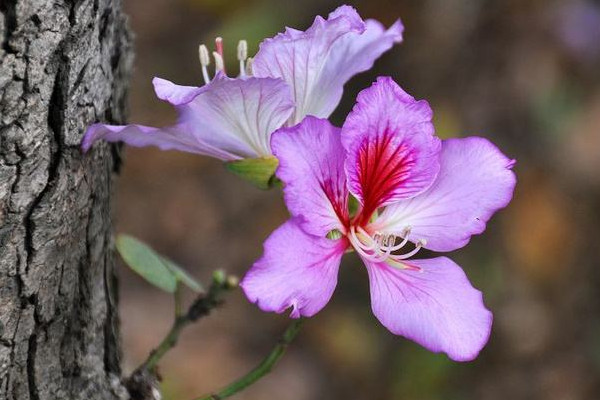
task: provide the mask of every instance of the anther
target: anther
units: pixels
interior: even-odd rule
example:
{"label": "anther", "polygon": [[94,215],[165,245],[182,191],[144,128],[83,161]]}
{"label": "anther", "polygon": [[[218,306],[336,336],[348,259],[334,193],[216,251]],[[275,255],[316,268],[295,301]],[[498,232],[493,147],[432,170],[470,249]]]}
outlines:
{"label": "anther", "polygon": [[403,240],[398,245],[394,245],[395,241],[395,239],[390,248],[390,251],[396,251],[400,249],[405,246],[408,242],[410,233],[412,228],[408,225],[403,231],[402,236]]}
{"label": "anther", "polygon": [[207,67],[210,63],[210,59],[207,47],[203,44],[202,43],[199,47],[199,58],[202,69],[203,78],[206,85],[207,84],[208,84],[210,80],[208,73]]}
{"label": "anther", "polygon": [[237,53],[237,57],[239,61],[240,67],[240,76],[244,76],[246,75],[245,66],[245,59],[246,61],[248,51],[247,50],[247,41],[245,40],[241,40],[238,42]]}

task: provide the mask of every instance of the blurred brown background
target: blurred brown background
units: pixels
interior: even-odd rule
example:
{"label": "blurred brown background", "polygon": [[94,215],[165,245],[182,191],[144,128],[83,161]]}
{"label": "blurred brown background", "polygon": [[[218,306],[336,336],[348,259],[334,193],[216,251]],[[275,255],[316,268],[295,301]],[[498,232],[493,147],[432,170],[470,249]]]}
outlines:
{"label": "blurred brown background", "polygon": [[[405,24],[405,42],[380,59],[373,70],[354,78],[346,88],[344,99],[332,118],[339,125],[352,105],[356,94],[378,75],[390,75],[414,97],[428,99],[434,108],[437,133],[443,137],[477,134],[491,139],[517,161],[516,171],[519,181],[513,204],[495,216],[484,235],[473,238],[469,246],[449,255],[465,268],[474,285],[482,289],[495,317],[492,338],[475,363],[458,364],[387,332],[371,314],[366,272],[354,256],[345,257],[334,301],[305,325],[304,331],[274,373],[236,398],[309,400],[318,399],[546,399],[600,399],[600,1],[368,0],[351,2],[365,18],[375,18],[389,25],[399,16]],[[262,192],[230,174],[216,160],[179,153],[127,148],[119,185],[115,214],[117,230],[140,237],[206,282],[214,268],[224,268],[241,276],[262,251],[262,240],[288,216],[278,191]],[[125,0],[136,37],[136,65],[130,99],[132,122],[158,126],[169,124],[176,118],[171,108],[154,97],[150,80],[155,75],[183,84],[202,84],[197,45],[223,35],[231,70],[237,70],[234,50],[238,39],[247,38],[252,55],[261,40],[289,26],[306,29],[316,14],[325,15],[341,3],[327,0]],[[238,292],[230,296],[225,307],[184,333],[181,343],[162,363],[166,399],[187,399],[218,388],[250,369],[266,354],[286,324],[285,316],[262,313]],[[171,299],[121,267],[121,311],[126,369],[134,368],[167,331],[172,315]]]}

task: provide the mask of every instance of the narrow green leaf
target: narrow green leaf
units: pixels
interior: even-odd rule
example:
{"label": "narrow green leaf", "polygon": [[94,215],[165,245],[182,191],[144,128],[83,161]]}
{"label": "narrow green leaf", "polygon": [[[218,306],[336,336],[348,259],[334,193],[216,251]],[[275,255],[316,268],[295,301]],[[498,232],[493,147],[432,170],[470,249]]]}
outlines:
{"label": "narrow green leaf", "polygon": [[270,156],[271,157],[251,158],[226,162],[225,165],[228,170],[248,181],[260,189],[269,189],[277,184],[274,174],[279,162],[276,157]]}
{"label": "narrow green leaf", "polygon": [[175,276],[177,280],[182,283],[195,292],[199,293],[204,291],[203,285],[194,278],[186,271],[181,267],[174,262],[164,257],[161,257],[164,263],[171,271]]}
{"label": "narrow green leaf", "polygon": [[167,292],[173,293],[177,285],[177,276],[167,265],[164,259],[155,252],[147,245],[133,237],[125,234],[119,234],[116,239],[116,247],[126,264],[134,271],[155,286]]}

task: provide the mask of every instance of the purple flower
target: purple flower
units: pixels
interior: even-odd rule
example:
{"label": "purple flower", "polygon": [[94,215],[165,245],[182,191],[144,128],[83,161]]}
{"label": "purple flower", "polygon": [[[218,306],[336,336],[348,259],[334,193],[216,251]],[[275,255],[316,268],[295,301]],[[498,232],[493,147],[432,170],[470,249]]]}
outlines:
{"label": "purple flower", "polygon": [[[464,361],[474,359],[488,340],[493,316],[484,306],[481,293],[472,287],[461,268],[447,257],[416,260],[410,258],[422,248],[438,251],[451,251],[465,246],[472,235],[481,233],[492,214],[510,202],[516,180],[511,168],[515,164],[486,139],[474,137],[441,141],[434,135],[431,109],[426,101],[417,101],[389,78],[380,78],[372,86],[359,94],[356,105],[340,130],[323,119],[308,117],[294,127],[282,128],[273,135],[271,145],[280,162],[276,175],[285,183],[284,197],[292,217],[275,231],[265,242],[263,255],[245,276],[241,284],[248,298],[265,311],[282,312],[291,307],[291,317],[312,316],[322,309],[332,296],[342,255],[349,250],[355,250],[366,265],[370,281],[372,309],[377,318],[393,333],[407,337],[435,352],[446,352],[453,360]],[[412,251],[398,254],[410,241],[414,244]]]}
{"label": "purple flower", "polygon": [[96,140],[121,141],[133,146],[156,146],[164,150],[172,149],[210,156],[227,161],[271,156],[270,135],[280,127],[297,123],[306,115],[328,117],[339,103],[345,83],[355,74],[367,70],[380,55],[402,40],[403,28],[399,20],[387,30],[379,23],[372,20],[363,21],[352,7],[341,6],[329,15],[328,20],[318,17],[306,32],[288,28],[285,32],[264,41],[252,62],[246,65],[247,45],[243,40],[238,47],[238,58],[240,62],[240,75],[236,78],[226,77],[222,57],[222,41],[218,39],[215,54],[216,74],[211,82],[207,69],[210,60],[206,46],[199,47],[202,70],[206,85],[202,87],[179,86],[157,77],[153,81],[156,96],[174,105],[180,117],[174,126],[159,128],[136,125],[117,126],[98,124],[91,125],[83,138],[82,147],[86,152]]}

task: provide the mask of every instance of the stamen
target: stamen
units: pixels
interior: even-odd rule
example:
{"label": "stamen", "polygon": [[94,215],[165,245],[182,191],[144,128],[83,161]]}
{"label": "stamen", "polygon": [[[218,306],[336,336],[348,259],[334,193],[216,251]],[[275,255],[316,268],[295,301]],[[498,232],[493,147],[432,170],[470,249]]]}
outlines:
{"label": "stamen", "polygon": [[246,74],[245,65],[245,61],[247,58],[248,51],[247,48],[247,41],[245,40],[240,40],[238,43],[237,52],[237,56],[239,61],[240,67],[240,76],[245,76]]}
{"label": "stamen", "polygon": [[[385,260],[390,256],[390,252],[382,252],[379,248],[378,244],[365,230],[360,227],[356,228],[352,227],[350,231],[351,234],[350,241],[353,246],[358,253],[370,261],[376,262],[380,262]],[[361,237],[360,239],[356,232],[357,228]],[[365,243],[366,240],[369,243]]]}
{"label": "stamen", "polygon": [[199,58],[202,69],[203,78],[206,85],[207,84],[211,81],[210,80],[208,73],[207,67],[210,63],[210,59],[207,47],[203,44],[202,43],[199,47]]}
{"label": "stamen", "polygon": [[405,254],[397,255],[391,254],[395,251],[403,247],[408,243],[411,227],[406,227],[403,231],[403,239],[400,244],[395,244],[397,237],[393,234],[384,234],[377,232],[372,235],[360,226],[350,228],[349,241],[358,253],[369,261],[378,262],[384,261],[397,268],[410,268],[400,261],[407,259],[415,255],[426,243],[426,239],[421,239],[416,242],[416,247],[411,251]]}
{"label": "stamen", "polygon": [[[223,41],[222,37],[217,37],[215,40],[216,53],[218,53],[220,57],[221,63],[221,68],[218,70],[222,70],[225,74],[226,72],[223,61],[224,59]],[[213,52],[213,54],[214,55],[216,63],[217,58]]]}
{"label": "stamen", "polygon": [[376,249],[379,245],[379,243],[370,236],[369,233],[365,231],[362,227],[357,227],[358,232],[359,232],[364,240],[368,241],[368,245],[370,249]]}
{"label": "stamen", "polygon": [[224,62],[222,56],[222,55],[217,52],[213,52],[213,56],[215,60],[215,74],[221,71],[223,71],[225,74]]}
{"label": "stamen", "polygon": [[408,226],[404,229],[403,234],[403,239],[401,243],[397,245],[391,247],[390,249],[392,252],[400,249],[405,246],[408,242],[408,239],[412,228],[409,226]]}
{"label": "stamen", "polygon": [[414,249],[408,253],[401,255],[392,255],[390,258],[397,260],[403,260],[411,257],[417,253],[422,247],[426,245],[426,243],[427,243],[425,239],[420,239],[416,244],[416,245],[415,249]]}
{"label": "stamen", "polygon": [[358,240],[355,235],[349,239],[354,248],[360,255],[369,260],[373,260],[374,254],[370,253],[367,253],[360,244],[360,240],[359,242]]}
{"label": "stamen", "polygon": [[251,76],[252,74],[253,76],[252,66],[253,62],[253,58],[251,57],[249,57],[246,61],[246,66],[245,71],[246,69],[246,74]]}
{"label": "stamen", "polygon": [[351,242],[352,242],[362,249],[366,251],[371,251],[375,249],[375,248],[372,244],[370,245],[365,244],[364,242],[359,239],[356,233],[356,230],[353,226],[350,231],[351,235]]}

